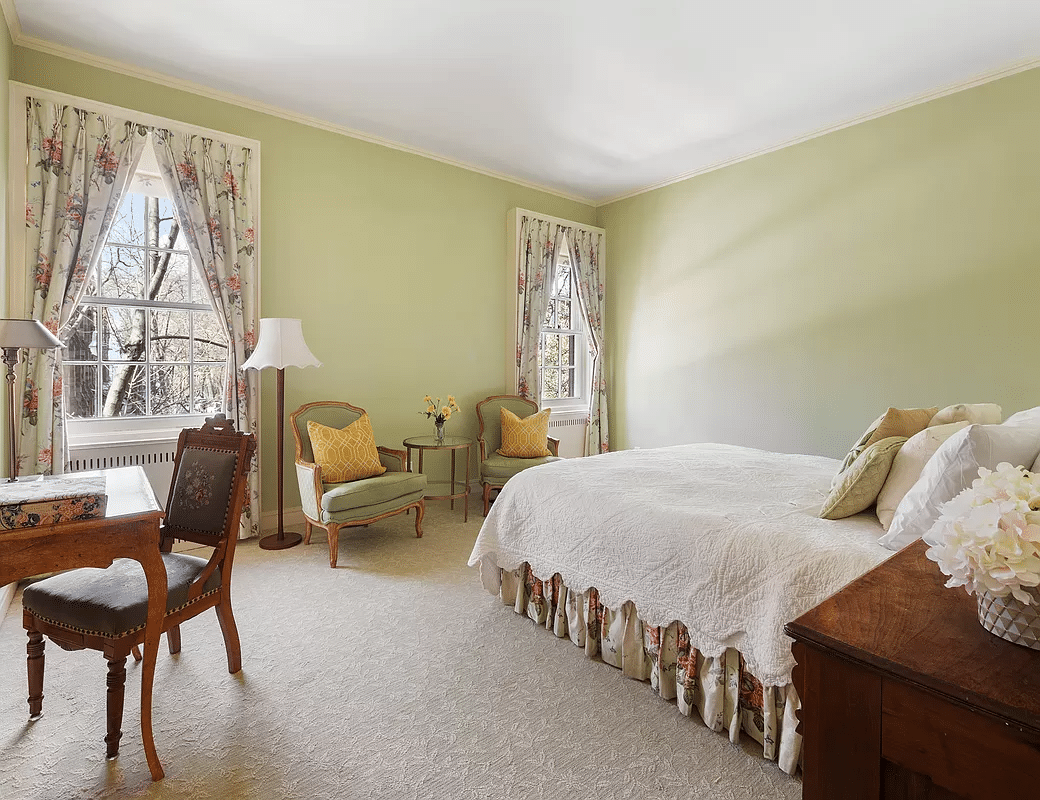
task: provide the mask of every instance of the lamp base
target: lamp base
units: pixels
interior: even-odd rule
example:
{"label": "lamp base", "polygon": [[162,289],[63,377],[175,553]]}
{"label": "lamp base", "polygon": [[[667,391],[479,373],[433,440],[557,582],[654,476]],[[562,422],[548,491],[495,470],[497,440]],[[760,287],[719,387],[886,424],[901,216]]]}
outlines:
{"label": "lamp base", "polygon": [[281,532],[283,533],[274,534],[261,538],[259,542],[259,548],[267,550],[278,550],[287,549],[295,546],[302,541],[302,535],[294,532]]}

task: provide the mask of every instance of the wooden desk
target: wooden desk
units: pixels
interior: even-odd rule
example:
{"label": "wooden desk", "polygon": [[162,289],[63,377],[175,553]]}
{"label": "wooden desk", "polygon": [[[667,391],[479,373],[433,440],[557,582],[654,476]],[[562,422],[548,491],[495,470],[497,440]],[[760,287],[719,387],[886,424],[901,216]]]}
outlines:
{"label": "wooden desk", "polygon": [[984,630],[977,621],[976,600],[961,589],[947,589],[937,566],[925,558],[926,544],[916,542],[784,628],[796,641],[794,683],[802,702],[800,729],[803,735],[803,800],[874,800],[881,798],[941,800],[1000,800],[1034,795],[1040,767],[1040,653],[1000,639]]}
{"label": "wooden desk", "polygon": [[141,720],[143,745],[153,780],[160,780],[164,774],[155,749],[151,721],[151,703],[156,659],[167,598],[167,575],[159,550],[159,529],[161,510],[141,467],[126,467],[83,474],[106,476],[108,499],[105,516],[94,519],[12,530],[0,531],[0,585],[39,574],[81,567],[108,567],[115,558],[130,558],[142,563],[147,581],[149,599],[141,678]]}

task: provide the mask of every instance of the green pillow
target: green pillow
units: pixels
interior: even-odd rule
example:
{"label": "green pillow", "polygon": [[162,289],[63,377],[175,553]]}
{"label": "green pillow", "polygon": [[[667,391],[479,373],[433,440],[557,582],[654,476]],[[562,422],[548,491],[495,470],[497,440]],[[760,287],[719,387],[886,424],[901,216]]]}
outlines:
{"label": "green pillow", "polygon": [[859,513],[874,504],[887,478],[896,455],[909,437],[893,436],[875,442],[865,449],[840,476],[840,480],[831,490],[819,515],[823,519],[840,519]]}

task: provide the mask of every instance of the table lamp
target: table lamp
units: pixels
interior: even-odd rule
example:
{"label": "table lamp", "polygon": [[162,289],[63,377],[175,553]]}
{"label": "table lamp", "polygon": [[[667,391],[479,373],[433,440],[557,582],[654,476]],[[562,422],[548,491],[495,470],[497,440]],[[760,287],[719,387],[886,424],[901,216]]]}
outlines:
{"label": "table lamp", "polygon": [[8,403],[9,424],[8,429],[9,461],[8,482],[14,482],[17,478],[17,459],[15,433],[16,406],[15,369],[19,362],[20,352],[22,348],[47,349],[61,347],[62,343],[39,321],[32,319],[0,319],[0,346],[3,350],[3,363],[7,365]]}
{"label": "table lamp", "polygon": [[285,534],[283,527],[283,437],[284,415],[284,367],[321,366],[321,362],[311,353],[303,337],[301,320],[285,318],[261,318],[259,338],[253,352],[243,365],[241,369],[254,369],[277,368],[277,415],[278,421],[277,464],[278,533],[261,538],[259,544],[262,549],[277,550],[293,547],[302,540],[302,535],[292,532]]}

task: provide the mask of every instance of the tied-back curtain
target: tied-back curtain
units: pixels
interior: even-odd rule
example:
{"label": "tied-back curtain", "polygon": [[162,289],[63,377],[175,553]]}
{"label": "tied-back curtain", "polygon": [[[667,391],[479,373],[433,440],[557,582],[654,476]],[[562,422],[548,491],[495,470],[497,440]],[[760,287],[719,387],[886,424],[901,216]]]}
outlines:
{"label": "tied-back curtain", "polygon": [[572,274],[576,275],[579,299],[588,335],[590,354],[592,359],[590,404],[586,438],[586,455],[608,452],[609,447],[606,382],[604,378],[604,336],[602,318],[604,303],[604,286],[601,278],[600,261],[602,234],[585,230],[577,230],[568,228],[568,244],[570,248],[573,267]]}
{"label": "tied-back curtain", "polygon": [[[27,136],[26,269],[31,315],[61,339],[88,282],[87,278],[98,259],[146,141],[146,131],[132,122],[30,97],[26,104]],[[29,350],[25,363],[18,454],[20,473],[63,473],[65,466],[65,434],[62,404],[61,350]]]}
{"label": "tied-back curtain", "polygon": [[548,306],[549,290],[552,283],[558,249],[565,245],[566,228],[558,224],[525,216],[521,219],[520,234],[521,253],[518,274],[517,291],[520,297],[522,311],[517,320],[517,380],[518,394],[540,403],[541,395],[539,360],[539,350],[541,329]]}
{"label": "tied-back curtain", "polygon": [[[229,380],[228,414],[239,431],[256,434],[258,428],[259,380],[257,371],[243,371],[241,367],[253,350],[258,317],[254,288],[258,279],[255,252],[257,205],[252,193],[253,153],[246,147],[220,142],[197,135],[157,129],[153,133],[156,157],[194,261],[202,271],[217,315],[224,323],[229,346]],[[243,538],[259,534],[260,508],[258,459],[254,459],[247,481],[247,493],[243,509],[240,534]]]}

